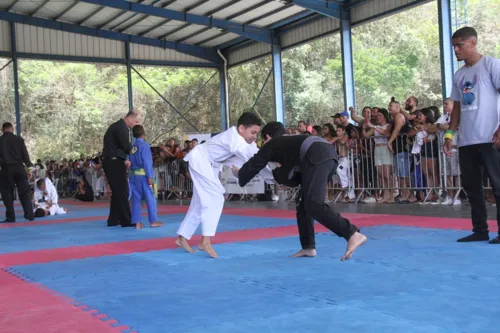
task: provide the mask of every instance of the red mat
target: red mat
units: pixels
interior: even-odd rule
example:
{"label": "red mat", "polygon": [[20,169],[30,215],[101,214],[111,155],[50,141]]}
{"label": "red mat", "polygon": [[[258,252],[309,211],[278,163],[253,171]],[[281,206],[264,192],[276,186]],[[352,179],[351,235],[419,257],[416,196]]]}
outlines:
{"label": "red mat", "polygon": [[2,288],[0,295],[0,322],[1,332],[6,333],[29,333],[33,332],[58,333],[87,333],[91,332],[100,333],[118,333],[129,328],[124,325],[116,327],[111,327],[110,324],[117,322],[110,320],[105,322],[99,319],[102,315],[93,316],[90,311],[86,312],[75,306],[68,303],[68,300],[64,300],[60,297],[53,295],[48,291],[42,290],[34,284],[28,283],[0,269],[0,284]]}
{"label": "red mat", "polygon": [[[124,241],[93,245],[41,250],[4,254],[0,254],[0,267],[4,267],[40,263],[46,263],[56,261],[64,261],[74,259],[79,259],[111,255],[128,254],[138,252],[143,252],[176,248],[175,241],[176,237],[167,237],[163,238],[144,240]],[[218,233],[216,237],[212,240],[213,244],[232,242],[238,242],[291,236],[298,235],[297,226],[286,226],[288,227],[266,228],[252,229]],[[200,241],[201,236],[196,236],[191,239],[191,244],[196,245]],[[324,227],[318,225],[317,231],[327,231]]]}
{"label": "red mat", "polygon": [[[126,241],[84,246],[77,246],[60,249],[51,249],[5,254],[0,255],[0,267],[68,260],[109,255],[127,254],[137,252],[143,252],[175,248],[175,236],[157,239]],[[345,214],[359,228],[381,225],[395,225],[413,227],[466,230],[471,230],[470,222],[465,219],[427,218],[415,216],[405,216],[358,214]],[[297,227],[293,226],[266,228],[260,228],[218,233],[213,240],[213,244],[231,242],[236,242],[293,236],[298,234]],[[329,231],[322,226],[316,223],[316,232],[322,232]],[[490,222],[490,228],[492,232],[498,231],[496,223]],[[199,235],[192,238],[191,244],[198,244]]]}
{"label": "red mat", "polygon": [[[51,220],[45,220],[35,219],[35,221],[27,222],[20,222],[5,224],[0,224],[0,229],[5,228],[10,228],[30,226],[47,225],[62,224],[69,223],[82,222],[103,221],[107,221],[108,215],[104,216],[94,216],[75,218],[67,218]],[[159,215],[175,214],[184,213],[187,211],[187,207],[175,206],[166,209],[162,209],[158,211]],[[148,216],[148,213],[142,213],[142,216]],[[71,211],[67,214],[71,215]]]}
{"label": "red mat", "polygon": [[[406,226],[467,230],[471,230],[471,224],[470,219],[445,218],[427,217],[403,215],[346,213],[342,215],[356,223],[361,219],[366,226],[370,225],[391,224]],[[296,219],[296,214],[295,210],[262,209],[250,208],[225,208],[222,213],[226,215],[248,216],[259,217]],[[109,217],[107,216],[99,216],[80,218],[72,218],[53,220],[37,220],[34,222],[19,222],[12,224],[0,224],[0,228],[12,228],[26,226],[49,225],[79,222],[104,221]],[[186,213],[188,206],[167,206],[163,205],[158,207],[158,215],[181,214]],[[489,220],[490,230],[494,232],[498,231],[497,224],[494,220]],[[87,204],[90,210],[93,206]],[[142,216],[147,216],[147,213],[143,213]]]}

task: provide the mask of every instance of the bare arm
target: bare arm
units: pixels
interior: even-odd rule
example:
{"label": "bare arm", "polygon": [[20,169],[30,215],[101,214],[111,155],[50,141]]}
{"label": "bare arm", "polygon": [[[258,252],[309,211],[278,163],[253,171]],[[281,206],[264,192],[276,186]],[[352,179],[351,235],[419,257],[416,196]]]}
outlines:
{"label": "bare arm", "polygon": [[363,122],[363,118],[362,118],[357,115],[355,110],[354,107],[350,107],[349,109],[351,112],[351,118],[356,122],[359,124],[361,124]]}
{"label": "bare arm", "polygon": [[370,137],[374,135],[374,128],[367,129],[363,127],[362,130],[362,136],[365,137]]}
{"label": "bare arm", "polygon": [[454,101],[454,104],[453,109],[450,116],[450,120],[449,129],[452,131],[456,131],[459,126],[460,122],[461,110],[461,106],[459,101]]}
{"label": "bare arm", "polygon": [[401,113],[406,119],[411,120],[413,120],[417,117],[413,114],[411,114],[406,111],[402,109],[401,108]]}
{"label": "bare arm", "polygon": [[395,122],[394,120],[395,125],[391,135],[389,139],[389,144],[393,142],[399,134],[403,125],[404,125],[405,119],[404,121],[404,116],[402,117],[398,115],[398,116],[395,117]]}
{"label": "bare arm", "polygon": [[421,131],[419,130],[413,129],[407,133],[407,136],[410,138],[414,137]]}

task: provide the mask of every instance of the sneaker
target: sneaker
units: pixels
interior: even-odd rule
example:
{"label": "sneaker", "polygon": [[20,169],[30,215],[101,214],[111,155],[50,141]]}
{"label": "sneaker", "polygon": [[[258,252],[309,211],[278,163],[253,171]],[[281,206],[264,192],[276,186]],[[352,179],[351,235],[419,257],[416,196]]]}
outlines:
{"label": "sneaker", "polygon": [[369,197],[364,199],[363,198],[362,203],[369,204],[374,204],[376,203],[376,199],[372,197]]}
{"label": "sneaker", "polygon": [[440,203],[443,205],[451,205],[453,203],[453,199],[449,197],[448,198]]}
{"label": "sneaker", "polygon": [[273,194],[272,199],[272,201],[279,201],[279,196],[275,194]]}
{"label": "sneaker", "polygon": [[459,199],[455,200],[452,204],[453,206],[460,205],[461,205],[461,201],[462,200]]}

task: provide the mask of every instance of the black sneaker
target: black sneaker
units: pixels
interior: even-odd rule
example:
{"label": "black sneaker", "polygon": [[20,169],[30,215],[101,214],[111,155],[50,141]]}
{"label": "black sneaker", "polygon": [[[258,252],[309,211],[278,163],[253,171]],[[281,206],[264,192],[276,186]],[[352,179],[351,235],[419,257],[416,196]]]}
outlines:
{"label": "black sneaker", "polygon": [[474,233],[470,235],[463,238],[457,240],[457,242],[467,242],[484,241],[488,241],[489,239],[489,233],[487,232],[474,232]]}

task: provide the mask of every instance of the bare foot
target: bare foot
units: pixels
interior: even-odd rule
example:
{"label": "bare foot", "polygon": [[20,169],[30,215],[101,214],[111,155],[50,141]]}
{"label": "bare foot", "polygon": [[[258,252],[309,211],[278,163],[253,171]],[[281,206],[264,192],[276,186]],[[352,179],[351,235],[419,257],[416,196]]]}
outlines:
{"label": "bare foot", "polygon": [[316,255],[316,250],[314,249],[303,249],[299,251],[291,256],[292,257],[315,257]]}
{"label": "bare foot", "polygon": [[188,243],[185,237],[179,236],[176,241],[176,245],[186,250],[187,252],[192,253],[197,252],[197,250],[193,249]]}
{"label": "bare foot", "polygon": [[357,248],[362,245],[367,241],[367,237],[362,234],[358,232],[356,232],[356,233],[352,235],[348,242],[346,251],[344,255],[341,259],[341,261],[344,261],[350,259]]}
{"label": "bare foot", "polygon": [[153,228],[158,227],[164,226],[162,225],[165,225],[161,222],[154,222],[149,225]]}
{"label": "bare foot", "polygon": [[201,244],[201,242],[198,246],[198,248],[202,251],[206,252],[213,258],[217,258],[218,256],[214,249],[213,248],[210,243],[208,244]]}
{"label": "bare foot", "polygon": [[143,227],[142,223],[136,223],[136,229],[142,229]]}

